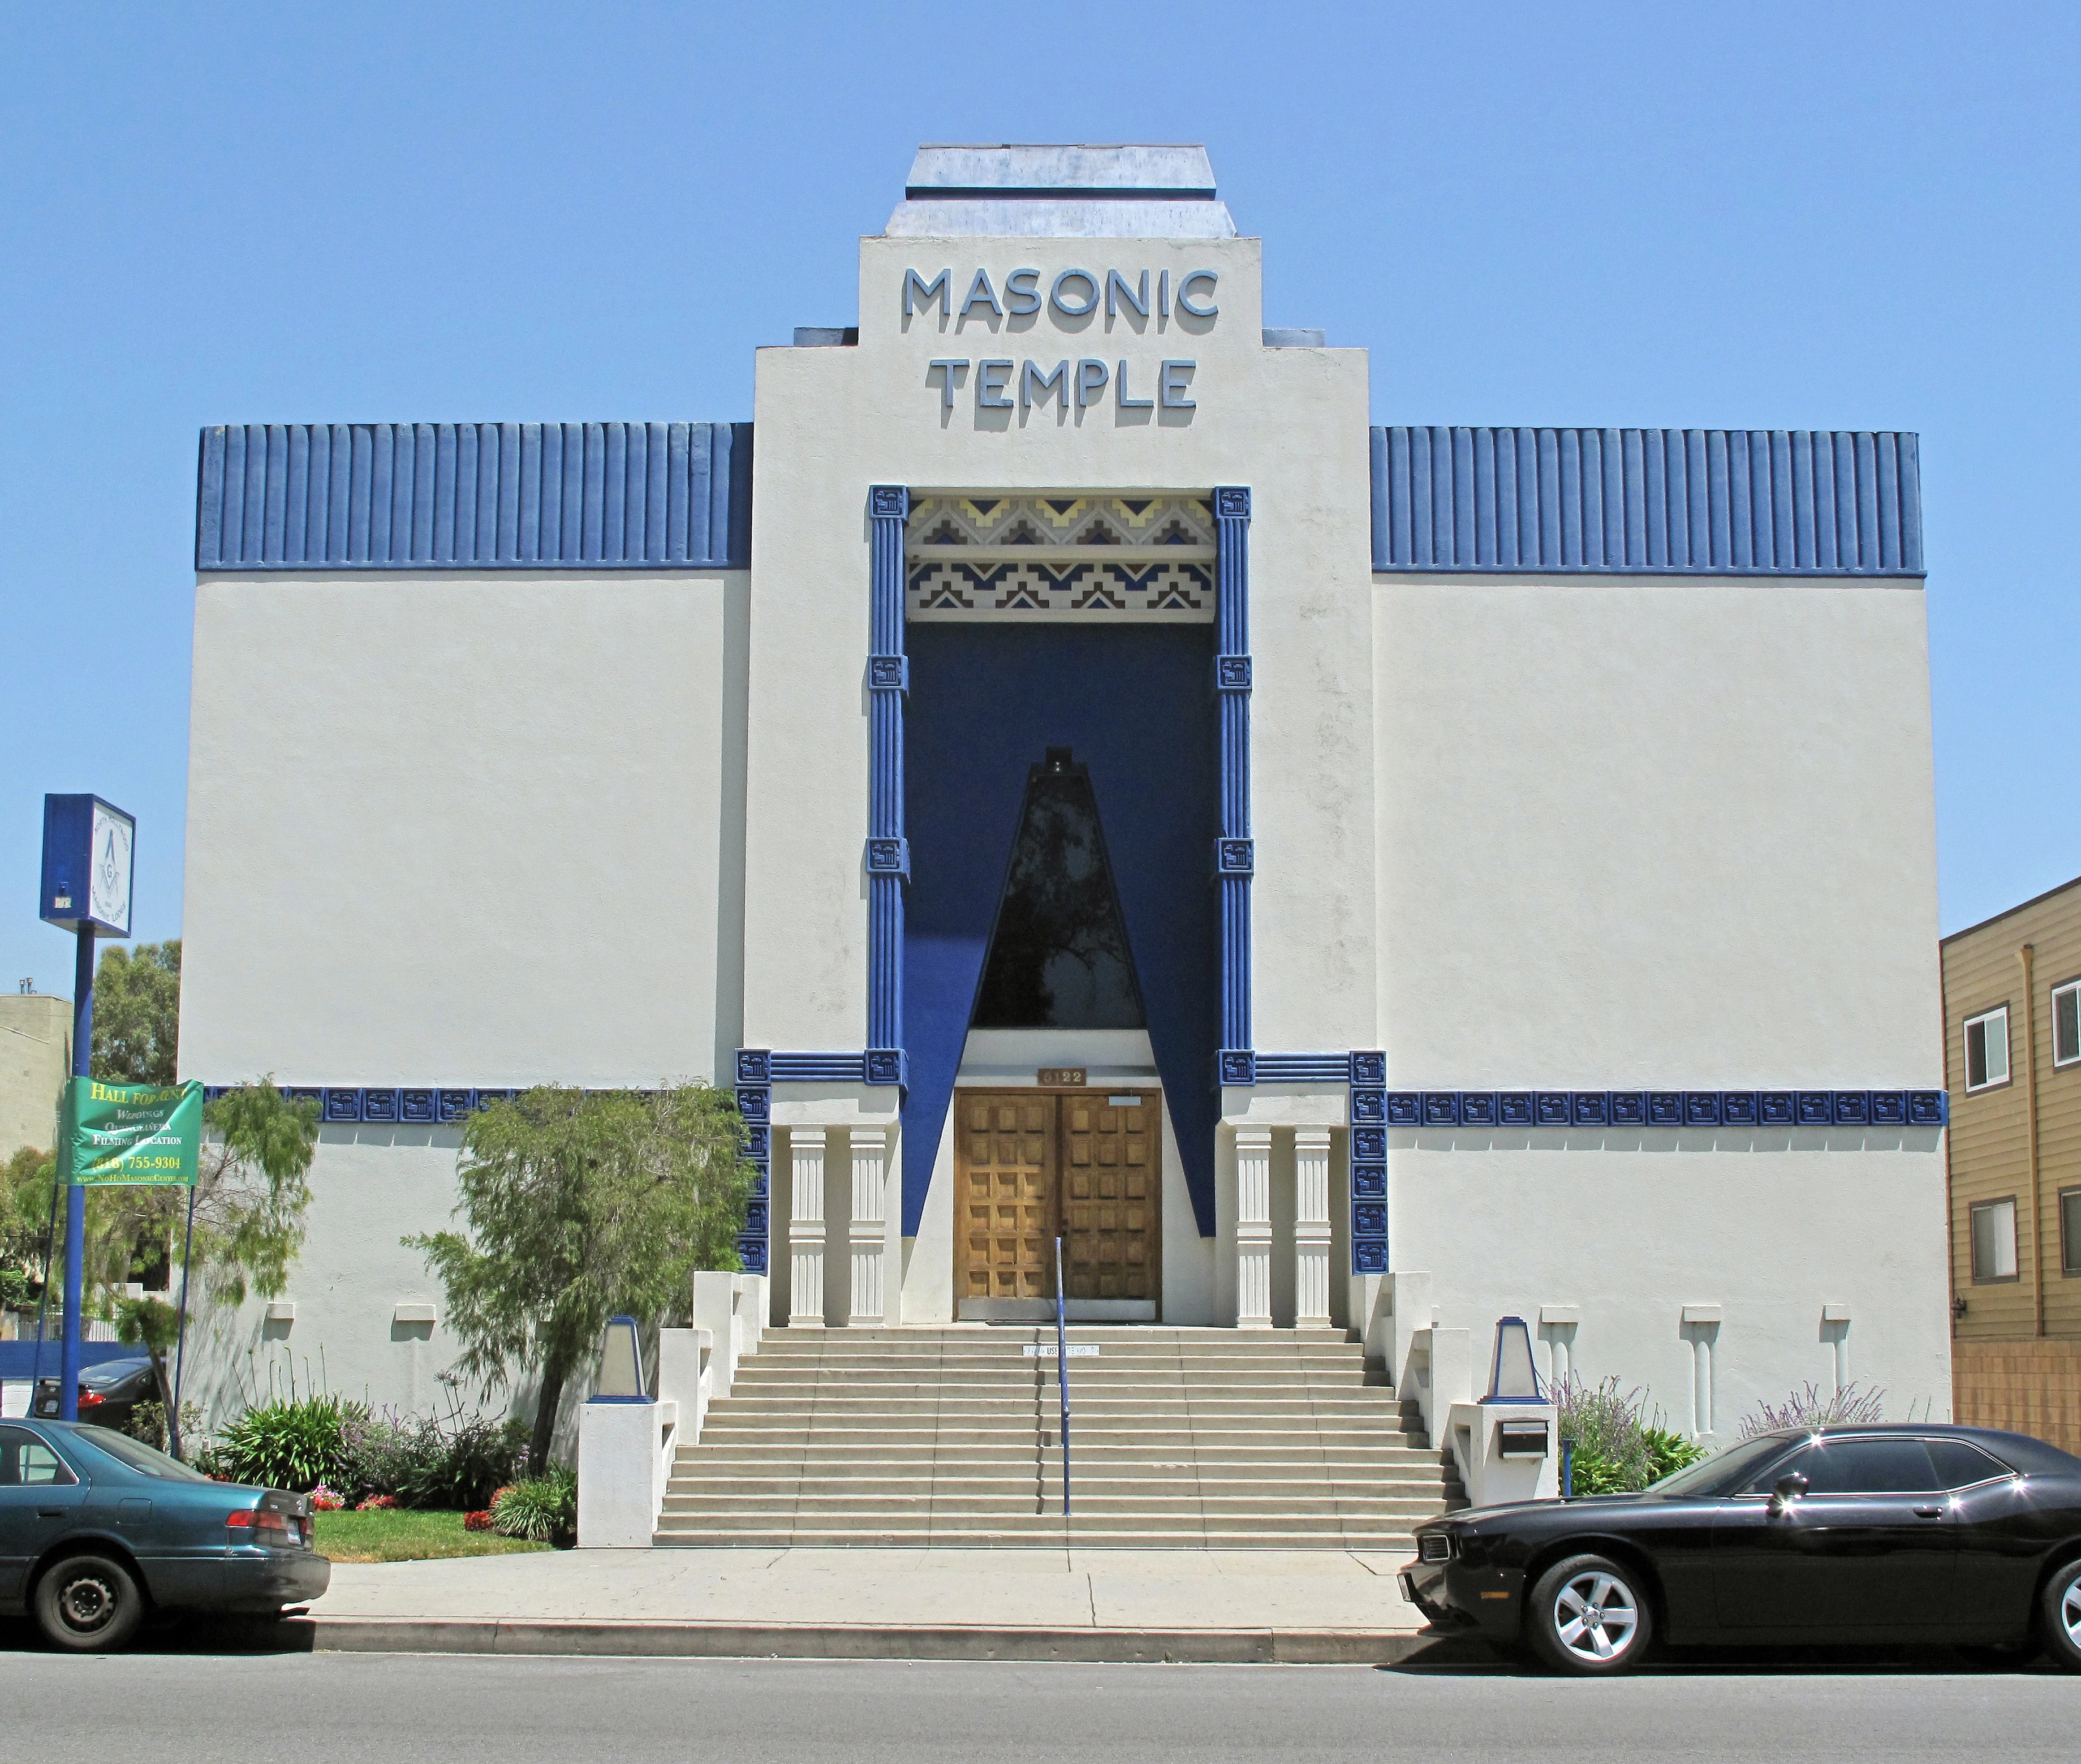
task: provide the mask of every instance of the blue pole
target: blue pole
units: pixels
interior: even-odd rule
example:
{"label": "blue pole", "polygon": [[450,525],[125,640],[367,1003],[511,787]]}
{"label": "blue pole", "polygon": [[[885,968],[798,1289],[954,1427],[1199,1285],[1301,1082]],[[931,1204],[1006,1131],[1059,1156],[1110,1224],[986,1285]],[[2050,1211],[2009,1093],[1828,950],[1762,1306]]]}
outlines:
{"label": "blue pole", "polygon": [[[84,1278],[82,1248],[86,1227],[84,1188],[75,1181],[66,1186],[65,1267],[60,1386],[60,1418],[67,1421],[77,1421],[78,1379],[81,1366],[81,1330]],[[90,1076],[95,933],[91,925],[82,923],[77,931],[73,1043],[73,1075],[78,1079]]]}
{"label": "blue pole", "polygon": [[1062,1465],[1063,1512],[1066,1522],[1070,1515],[1070,1409],[1067,1372],[1067,1353],[1065,1290],[1062,1277],[1062,1243],[1059,1235],[1055,1240],[1057,1288],[1057,1366]]}

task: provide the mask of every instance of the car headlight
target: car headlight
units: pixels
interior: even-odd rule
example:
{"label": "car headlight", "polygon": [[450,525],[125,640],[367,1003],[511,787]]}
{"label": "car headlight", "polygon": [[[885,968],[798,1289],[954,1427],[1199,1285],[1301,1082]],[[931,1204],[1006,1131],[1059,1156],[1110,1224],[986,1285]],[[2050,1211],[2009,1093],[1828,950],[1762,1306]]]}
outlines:
{"label": "car headlight", "polygon": [[1425,1563],[1441,1563],[1449,1560],[1454,1553],[1454,1539],[1450,1533],[1438,1532],[1423,1535],[1417,1539],[1419,1560]]}

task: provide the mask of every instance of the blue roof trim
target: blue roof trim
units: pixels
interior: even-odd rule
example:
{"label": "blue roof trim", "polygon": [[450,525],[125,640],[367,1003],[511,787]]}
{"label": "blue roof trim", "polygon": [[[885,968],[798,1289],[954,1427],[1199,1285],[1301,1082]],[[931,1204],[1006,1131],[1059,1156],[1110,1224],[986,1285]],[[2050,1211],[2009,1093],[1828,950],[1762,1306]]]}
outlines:
{"label": "blue roof trim", "polygon": [[1376,427],[1370,432],[1373,570],[1645,573],[1839,576],[1923,575],[1918,436],[1907,432]]}
{"label": "blue roof trim", "polygon": [[234,424],[204,428],[200,437],[195,565],[198,571],[487,569],[613,570],[749,567],[753,427],[750,423],[515,423]]}

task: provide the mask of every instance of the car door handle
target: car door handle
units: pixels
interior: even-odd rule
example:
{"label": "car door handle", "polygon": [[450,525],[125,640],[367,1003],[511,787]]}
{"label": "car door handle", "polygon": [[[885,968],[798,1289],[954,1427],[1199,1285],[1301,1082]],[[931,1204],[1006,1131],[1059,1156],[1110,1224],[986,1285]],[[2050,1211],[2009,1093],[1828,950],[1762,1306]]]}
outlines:
{"label": "car door handle", "polygon": [[65,1517],[65,1509],[38,1509],[38,1517],[49,1518],[58,1518]]}
{"label": "car door handle", "polygon": [[1945,1509],[1939,1505],[1916,1506],[1913,1510],[1915,1515],[1919,1518],[1930,1519],[1940,1518]]}

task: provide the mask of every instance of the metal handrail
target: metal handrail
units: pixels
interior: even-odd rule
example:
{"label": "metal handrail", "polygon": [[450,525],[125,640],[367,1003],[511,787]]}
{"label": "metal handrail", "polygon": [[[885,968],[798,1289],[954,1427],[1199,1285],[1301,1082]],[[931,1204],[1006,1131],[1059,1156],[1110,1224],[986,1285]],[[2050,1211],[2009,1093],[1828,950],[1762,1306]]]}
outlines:
{"label": "metal handrail", "polygon": [[1062,1263],[1062,1240],[1059,1234],[1055,1240],[1058,1384],[1062,1466],[1062,1505],[1065,1520],[1070,1517],[1071,1508],[1070,1455],[1070,1408],[1067,1373],[1067,1345]]}

